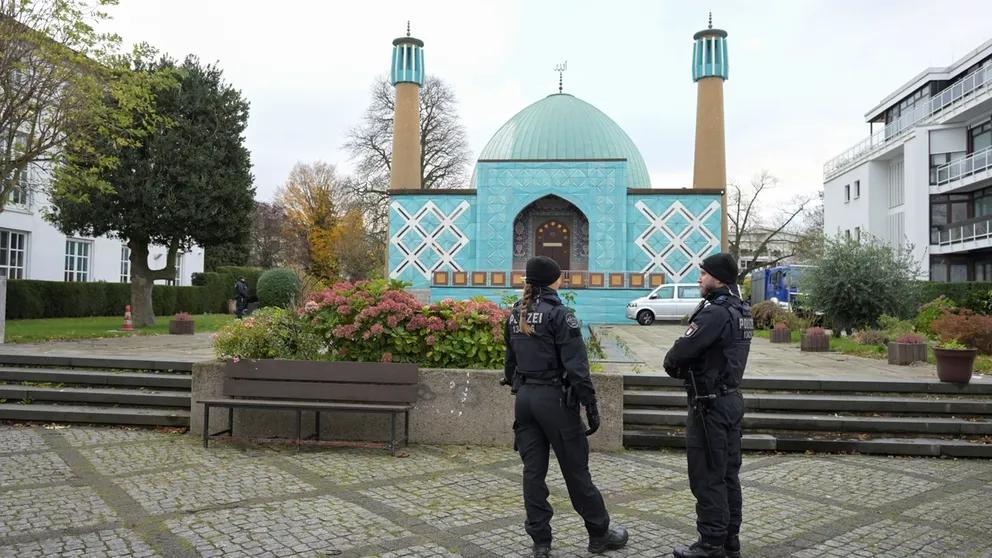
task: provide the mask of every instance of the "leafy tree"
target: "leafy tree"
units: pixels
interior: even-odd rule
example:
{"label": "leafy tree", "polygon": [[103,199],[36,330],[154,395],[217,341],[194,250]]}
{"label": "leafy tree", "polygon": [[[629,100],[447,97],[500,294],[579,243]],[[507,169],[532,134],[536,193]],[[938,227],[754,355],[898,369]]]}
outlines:
{"label": "leafy tree", "polygon": [[[156,122],[154,132],[135,144],[120,144],[103,129],[92,130],[71,141],[50,189],[52,205],[45,216],[65,233],[95,236],[110,235],[123,239],[131,249],[131,299],[136,326],[153,325],[152,288],[154,280],[174,278],[176,254],[196,244],[206,249],[244,237],[250,222],[254,193],[248,152],[242,141],[248,115],[248,105],[239,92],[223,81],[220,68],[201,65],[195,57],[188,57],[181,65],[167,57],[153,63],[137,63],[132,72],[139,75],[174,75],[175,86],[154,88],[153,106],[162,119]],[[169,248],[164,268],[149,269],[149,247],[152,243]],[[130,111],[136,122],[142,122],[146,114],[138,108]],[[120,108],[119,101],[112,97],[105,100],[109,105]],[[108,158],[117,162],[110,165],[102,164]]]}
{"label": "leafy tree", "polygon": [[906,316],[912,308],[915,290],[914,279],[917,274],[917,263],[909,251],[893,249],[874,240],[858,241],[851,239],[826,239],[823,254],[816,267],[807,272],[803,280],[803,290],[808,293],[811,305],[824,312],[827,320],[833,326],[835,335],[839,335],[841,331],[875,325],[881,315]]}
{"label": "leafy tree", "polygon": [[320,161],[310,164],[298,163],[292,170],[285,184],[276,194],[276,203],[286,212],[285,237],[288,244],[295,239],[306,239],[306,253],[300,255],[302,260],[291,262],[303,266],[310,273],[320,278],[334,280],[338,275],[338,264],[333,248],[332,235],[341,215],[348,208],[349,200],[345,185],[346,181],[338,176],[334,166],[325,162]]}

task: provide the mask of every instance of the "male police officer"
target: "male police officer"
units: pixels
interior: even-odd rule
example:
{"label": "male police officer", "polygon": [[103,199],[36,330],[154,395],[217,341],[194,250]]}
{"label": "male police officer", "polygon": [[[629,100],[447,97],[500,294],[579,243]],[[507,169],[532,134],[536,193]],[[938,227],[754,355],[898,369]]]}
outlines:
{"label": "male police officer", "polygon": [[742,493],[738,475],[741,465],[741,428],[744,404],[739,388],[748,357],[753,328],[750,306],[741,300],[736,284],[738,267],[732,255],[720,252],[703,260],[698,282],[704,299],[692,314],[688,328],[666,355],[663,366],[670,376],[685,380],[690,404],[686,433],[686,441],[690,486],[696,502],[698,541],[690,546],[679,545],[674,550],[675,558],[741,558],[739,532],[742,520]]}
{"label": "male police officer", "polygon": [[[563,306],[556,290],[561,282],[561,270],[553,259],[538,255],[526,264],[526,283],[522,300],[517,302],[506,323],[505,338],[506,343],[505,382],[511,384],[516,395],[514,428],[515,444],[523,462],[523,493],[527,519],[524,527],[534,541],[533,554],[535,558],[549,557],[552,535],[550,521],[554,512],[548,501],[549,492],[545,481],[549,460],[549,446],[554,449],[573,506],[583,519],[589,536],[588,551],[597,554],[622,548],[629,538],[625,528],[612,526],[601,494],[592,481],[588,465],[589,446],[586,438],[600,427],[595,391],[590,375],[586,349],[577,318]],[[584,426],[579,414],[579,404],[585,407],[589,429]]]}

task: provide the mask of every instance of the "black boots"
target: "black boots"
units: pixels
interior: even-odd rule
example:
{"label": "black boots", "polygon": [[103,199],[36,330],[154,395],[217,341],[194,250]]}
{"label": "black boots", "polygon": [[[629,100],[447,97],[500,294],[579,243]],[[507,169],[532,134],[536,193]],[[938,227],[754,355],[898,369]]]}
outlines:
{"label": "black boots", "polygon": [[626,544],[628,540],[628,534],[625,528],[621,526],[612,527],[608,530],[607,534],[601,537],[590,538],[588,547],[588,551],[595,554],[601,554],[608,550],[615,550],[623,548]]}
{"label": "black boots", "polygon": [[534,543],[533,548],[533,558],[549,558],[550,554],[550,543]]}
{"label": "black boots", "polygon": [[724,544],[726,558],[742,558],[740,541],[738,535],[734,535],[728,537]]}
{"label": "black boots", "polygon": [[702,541],[698,541],[690,546],[680,545],[675,547],[673,553],[676,558],[725,558],[727,555],[723,546],[718,546],[709,544]]}

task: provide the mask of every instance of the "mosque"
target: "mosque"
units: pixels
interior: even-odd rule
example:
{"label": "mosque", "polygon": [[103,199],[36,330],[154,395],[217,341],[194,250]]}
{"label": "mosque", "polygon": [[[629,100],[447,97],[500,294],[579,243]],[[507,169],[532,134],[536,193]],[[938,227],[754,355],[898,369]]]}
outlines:
{"label": "mosque", "polygon": [[542,254],[554,258],[564,271],[563,290],[574,293],[576,310],[585,323],[625,323],[625,304],[663,283],[695,282],[700,260],[726,247],[726,175],[722,84],[728,77],[726,31],[710,27],[694,34],[692,77],[698,87],[693,188],[653,188],[645,163],[636,145],[618,124],[590,103],[560,91],[525,107],[498,129],[480,153],[469,189],[423,190],[420,181],[419,93],[424,77],[424,42],[408,35],[393,40],[391,80],[395,88],[394,142],[390,191],[390,225],[387,264],[389,277],[412,283],[410,289],[425,300],[466,299],[481,295],[498,303],[505,294],[518,293],[524,282],[524,264],[529,257]]}

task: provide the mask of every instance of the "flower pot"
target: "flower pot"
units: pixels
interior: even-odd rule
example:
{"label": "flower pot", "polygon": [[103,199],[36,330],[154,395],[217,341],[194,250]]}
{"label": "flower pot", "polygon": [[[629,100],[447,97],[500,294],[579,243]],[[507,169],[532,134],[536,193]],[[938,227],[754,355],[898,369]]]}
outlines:
{"label": "flower pot", "polygon": [[888,363],[898,365],[909,365],[920,361],[925,362],[927,359],[927,345],[923,343],[907,343],[889,342],[887,346],[888,348]]}
{"label": "flower pot", "polygon": [[169,325],[169,333],[174,335],[179,334],[190,335],[194,334],[194,328],[195,322],[192,320],[170,320]]}
{"label": "flower pot", "polygon": [[791,343],[791,330],[784,328],[776,328],[771,330],[770,335],[770,343]]}
{"label": "flower pot", "polygon": [[829,352],[829,337],[824,333],[821,334],[803,334],[801,340],[801,351],[806,352]]}
{"label": "flower pot", "polygon": [[959,383],[968,383],[972,375],[974,363],[977,353],[977,349],[950,349],[934,348],[936,358],[937,376],[940,381]]}

